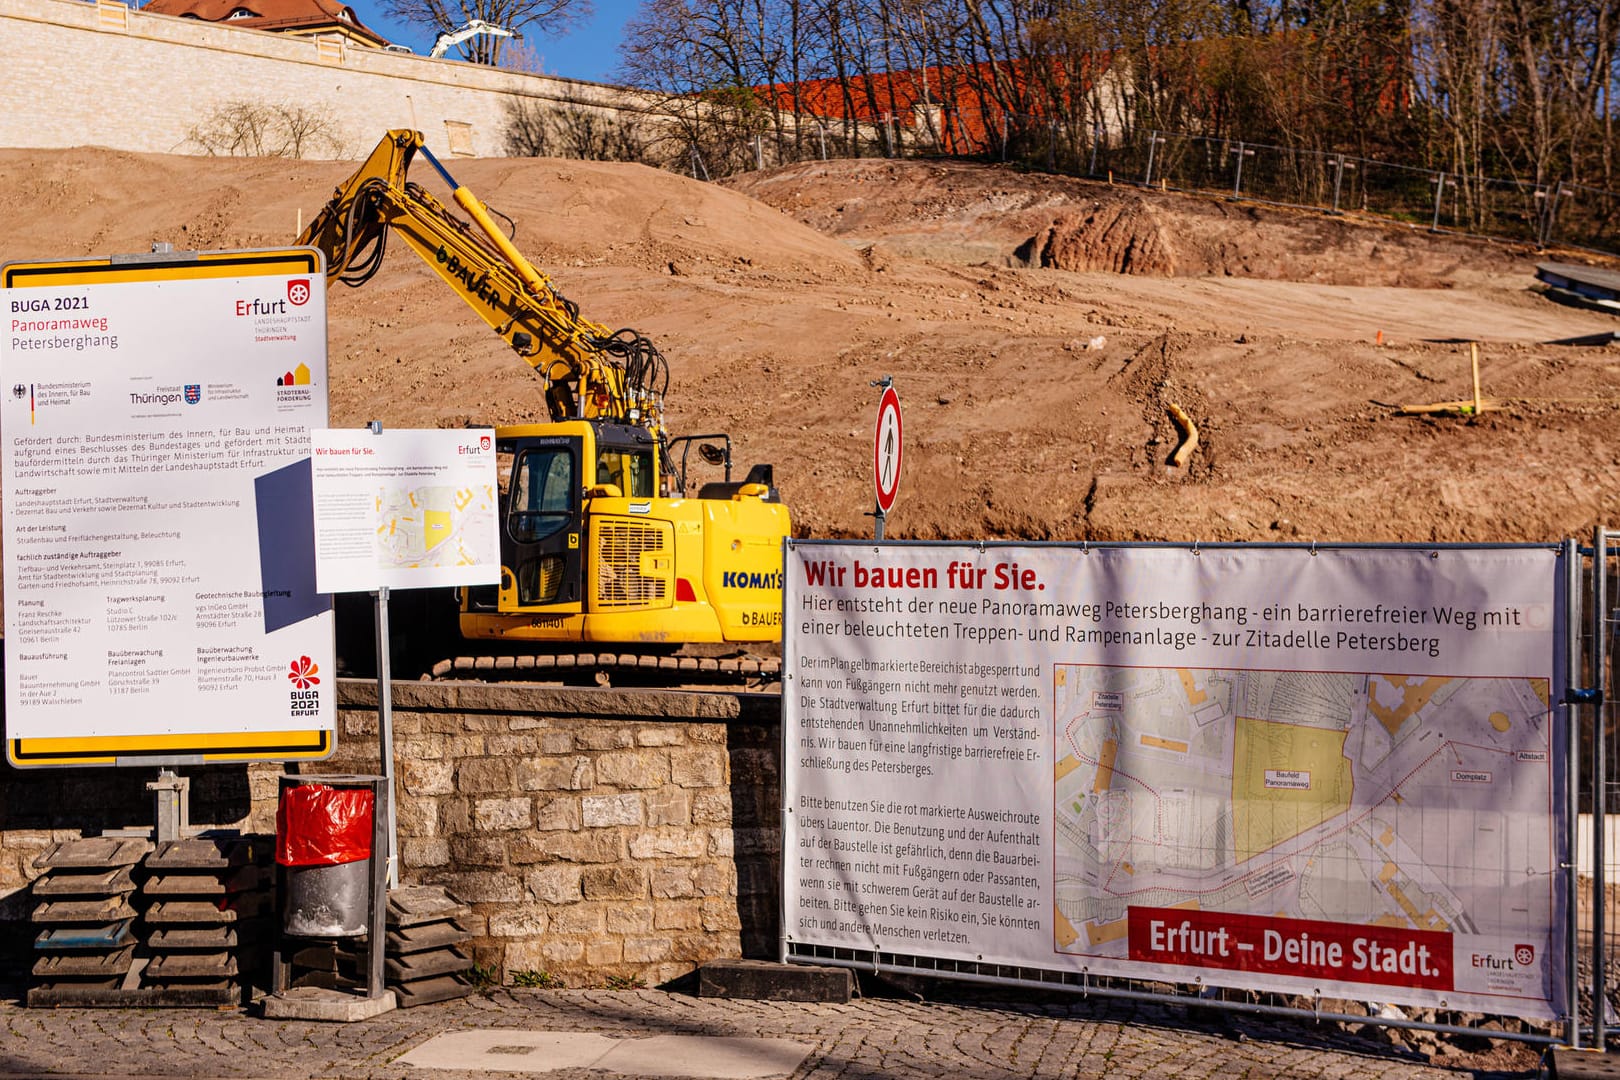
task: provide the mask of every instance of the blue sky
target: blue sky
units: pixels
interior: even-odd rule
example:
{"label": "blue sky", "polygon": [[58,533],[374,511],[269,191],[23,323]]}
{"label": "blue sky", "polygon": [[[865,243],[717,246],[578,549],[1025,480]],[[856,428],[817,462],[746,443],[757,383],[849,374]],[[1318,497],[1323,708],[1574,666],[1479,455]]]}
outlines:
{"label": "blue sky", "polygon": [[[611,73],[619,64],[618,47],[623,25],[639,8],[639,0],[594,0],[595,14],[591,19],[577,23],[571,31],[561,36],[542,34],[533,25],[525,31],[524,44],[532,49],[545,73],[597,82],[611,81]],[[363,22],[392,41],[409,46],[420,55],[427,55],[433,44],[436,35],[391,20],[384,16],[381,0],[348,0]]]}

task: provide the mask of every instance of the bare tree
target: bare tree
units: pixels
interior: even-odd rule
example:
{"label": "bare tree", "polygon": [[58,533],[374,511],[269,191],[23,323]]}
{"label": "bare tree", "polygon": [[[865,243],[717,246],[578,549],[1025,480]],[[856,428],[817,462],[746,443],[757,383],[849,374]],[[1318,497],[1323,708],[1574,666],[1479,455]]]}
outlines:
{"label": "bare tree", "polygon": [[[439,34],[448,33],[478,20],[519,33],[537,32],[544,35],[560,35],[576,22],[592,14],[591,0],[385,0],[384,7],[388,14],[402,21]],[[480,33],[456,46],[461,57],[470,62],[494,66],[499,64],[509,38]]]}

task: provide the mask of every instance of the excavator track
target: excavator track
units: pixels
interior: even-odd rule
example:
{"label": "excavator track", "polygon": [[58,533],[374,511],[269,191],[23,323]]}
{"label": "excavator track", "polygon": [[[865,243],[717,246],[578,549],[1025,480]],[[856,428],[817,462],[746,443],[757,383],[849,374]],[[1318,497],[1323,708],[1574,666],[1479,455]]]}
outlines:
{"label": "excavator track", "polygon": [[463,656],[438,661],[431,669],[431,681],[525,681],[668,688],[742,689],[755,692],[780,692],[781,658],[748,656],[736,657],[681,656],[604,652]]}

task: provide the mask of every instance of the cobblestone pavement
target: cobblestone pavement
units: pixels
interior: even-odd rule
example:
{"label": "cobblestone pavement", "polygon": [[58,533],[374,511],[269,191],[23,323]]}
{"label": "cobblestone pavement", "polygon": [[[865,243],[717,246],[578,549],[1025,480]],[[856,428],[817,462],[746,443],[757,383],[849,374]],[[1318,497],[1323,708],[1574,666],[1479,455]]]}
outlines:
{"label": "cobblestone pavement", "polygon": [[[256,1008],[229,1011],[185,1010],[27,1009],[14,1001],[0,1002],[0,1076],[220,1078],[356,1078],[438,1080],[526,1075],[411,1068],[395,1059],[439,1033],[470,1029],[515,1029],[601,1033],[618,1037],[661,1034],[746,1036],[790,1039],[816,1047],[793,1076],[810,1080],[910,1080],[914,1078],[1117,1077],[1121,1080],[1188,1080],[1287,1077],[1358,1080],[1451,1080],[1534,1076],[1540,1053],[1518,1044],[1477,1045],[1466,1055],[1446,1046],[1434,1063],[1379,1032],[1350,1033],[1333,1025],[1232,1017],[1194,1023],[1183,1009],[1087,999],[1048,1004],[935,1002],[866,998],[844,1005],[714,1000],[654,991],[500,989],[452,1002],[395,1011],[355,1025],[261,1019]],[[605,1080],[609,1073],[574,1070],[531,1074],[561,1080]]]}

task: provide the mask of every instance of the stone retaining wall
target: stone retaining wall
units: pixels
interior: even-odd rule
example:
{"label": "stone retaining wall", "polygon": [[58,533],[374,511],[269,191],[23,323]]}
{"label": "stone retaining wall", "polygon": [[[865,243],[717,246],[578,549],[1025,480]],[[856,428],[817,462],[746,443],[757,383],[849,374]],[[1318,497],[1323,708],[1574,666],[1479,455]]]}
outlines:
{"label": "stone retaining wall", "polygon": [[[684,975],[711,957],[775,956],[779,902],[779,701],[775,696],[567,689],[446,683],[401,683],[393,688],[401,883],[443,885],[476,909],[476,960],[509,982],[516,973],[548,973],[570,986],[600,985],[615,978],[657,985]],[[6,771],[0,791],[0,917],[15,925],[27,916],[31,861],[49,842],[152,821],[150,798],[142,788],[154,769]],[[276,767],[193,768],[192,821],[263,832],[274,832]],[[370,682],[339,682],[339,751],[331,760],[302,767],[305,773],[373,773],[378,767],[376,689]]]}

